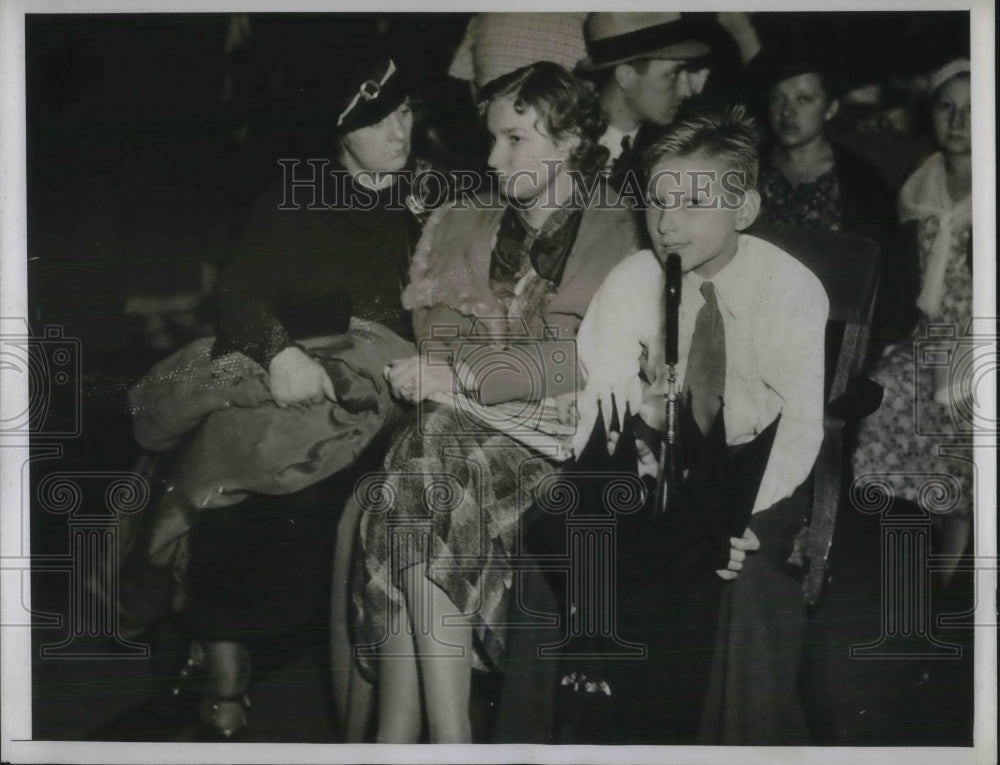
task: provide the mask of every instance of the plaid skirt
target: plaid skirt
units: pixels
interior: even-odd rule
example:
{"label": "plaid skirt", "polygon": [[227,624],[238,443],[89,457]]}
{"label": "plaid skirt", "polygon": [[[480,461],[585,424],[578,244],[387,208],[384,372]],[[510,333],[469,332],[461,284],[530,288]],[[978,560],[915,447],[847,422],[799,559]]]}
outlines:
{"label": "plaid skirt", "polygon": [[352,591],[355,614],[355,656],[366,667],[391,630],[402,629],[398,620],[403,599],[401,573],[410,566],[422,564],[428,579],[443,590],[458,609],[471,618],[474,630],[474,667],[491,671],[501,667],[506,645],[503,626],[507,610],[507,594],[513,580],[510,562],[520,555],[522,516],[532,503],[534,489],[540,479],[555,470],[555,464],[510,437],[486,427],[447,406],[424,402],[401,421],[385,460],[383,472],[367,474],[356,486],[354,497],[364,511],[360,526],[360,551],[355,562]]}

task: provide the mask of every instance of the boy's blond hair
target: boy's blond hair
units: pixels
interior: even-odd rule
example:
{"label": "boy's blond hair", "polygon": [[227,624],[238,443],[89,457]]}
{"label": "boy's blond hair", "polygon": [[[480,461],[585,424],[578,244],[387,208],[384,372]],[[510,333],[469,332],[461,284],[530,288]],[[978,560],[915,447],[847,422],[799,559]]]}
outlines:
{"label": "boy's blond hair", "polygon": [[688,156],[702,152],[712,159],[724,159],[737,173],[743,191],[756,189],[759,170],[759,130],[756,122],[741,105],[720,110],[697,114],[680,119],[669,126],[651,143],[642,155],[642,170],[648,179],[656,165],[665,158]]}

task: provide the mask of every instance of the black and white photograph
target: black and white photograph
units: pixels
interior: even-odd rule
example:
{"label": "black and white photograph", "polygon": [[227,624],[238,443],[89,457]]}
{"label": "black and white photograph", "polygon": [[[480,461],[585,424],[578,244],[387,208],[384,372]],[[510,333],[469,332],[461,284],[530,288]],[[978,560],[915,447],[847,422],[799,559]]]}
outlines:
{"label": "black and white photograph", "polygon": [[19,2],[0,7],[0,247],[0,401],[3,762],[724,762],[996,762],[996,263],[994,7],[984,2],[860,6],[666,3],[623,6],[290,4]]}

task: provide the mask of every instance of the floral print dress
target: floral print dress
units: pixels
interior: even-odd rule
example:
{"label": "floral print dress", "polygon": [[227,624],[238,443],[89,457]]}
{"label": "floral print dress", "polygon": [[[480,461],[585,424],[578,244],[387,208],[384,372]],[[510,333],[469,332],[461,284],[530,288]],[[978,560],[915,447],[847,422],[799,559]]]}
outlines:
{"label": "floral print dress", "polygon": [[763,167],[760,173],[759,185],[761,196],[760,222],[782,226],[798,226],[823,229],[840,230],[842,216],[839,185],[833,168],[810,181],[792,185],[776,167]]}
{"label": "floral print dress", "polygon": [[[960,402],[935,400],[941,382],[936,382],[934,368],[950,358],[952,370],[960,369],[962,350],[971,347],[961,339],[968,334],[972,313],[972,275],[968,255],[972,229],[966,228],[952,232],[940,315],[932,321],[925,316],[910,337],[887,351],[871,376],[885,388],[881,408],[862,423],[853,464],[855,481],[865,476],[896,497],[915,502],[927,511],[968,515],[973,511],[973,461],[971,445],[972,425],[968,411]],[[918,222],[918,244],[922,274],[926,273],[930,253],[941,223],[931,216]]]}

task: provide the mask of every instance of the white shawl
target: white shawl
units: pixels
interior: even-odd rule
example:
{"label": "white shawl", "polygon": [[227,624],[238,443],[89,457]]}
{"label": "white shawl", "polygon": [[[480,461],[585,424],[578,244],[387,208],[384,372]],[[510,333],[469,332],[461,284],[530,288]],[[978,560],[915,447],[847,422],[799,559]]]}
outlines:
{"label": "white shawl", "polygon": [[937,218],[939,222],[939,228],[933,243],[924,274],[920,293],[917,299],[917,306],[931,319],[940,317],[944,288],[944,279],[951,252],[952,233],[971,226],[972,204],[971,194],[956,202],[952,201],[947,190],[944,155],[939,152],[930,156],[906,181],[899,195],[898,209],[901,222]]}

